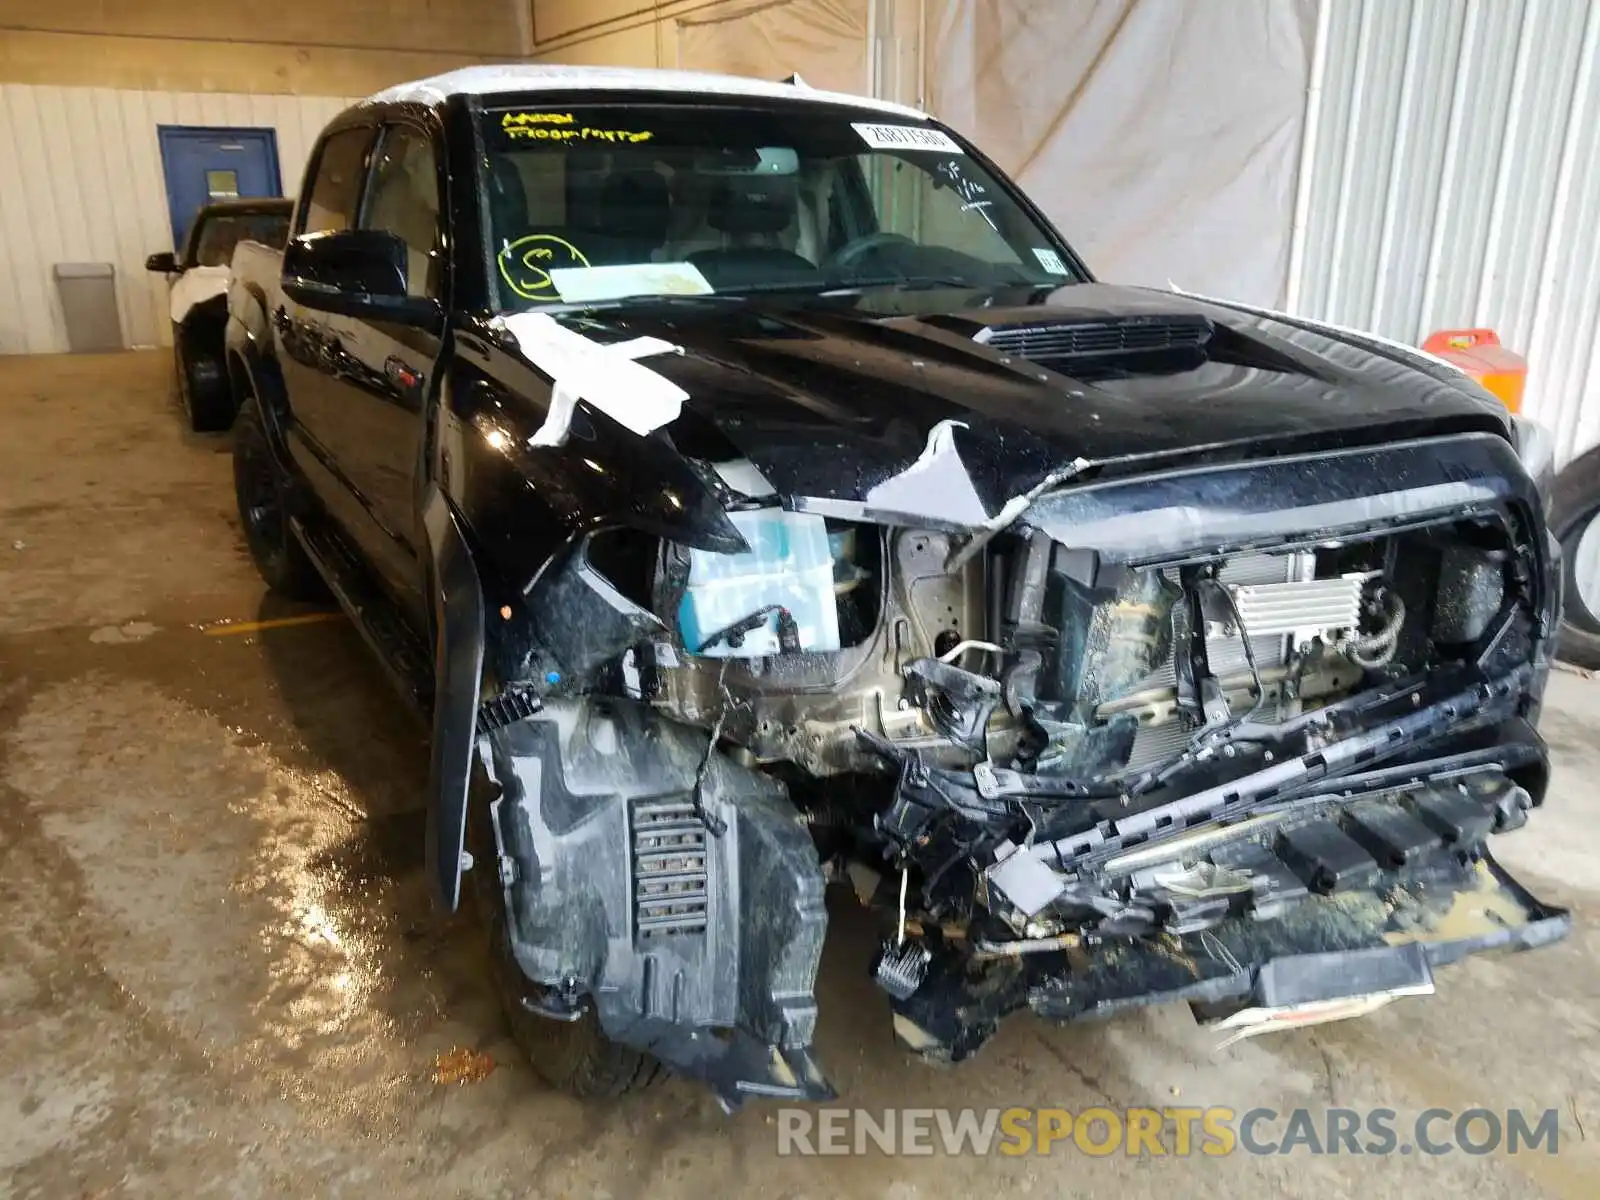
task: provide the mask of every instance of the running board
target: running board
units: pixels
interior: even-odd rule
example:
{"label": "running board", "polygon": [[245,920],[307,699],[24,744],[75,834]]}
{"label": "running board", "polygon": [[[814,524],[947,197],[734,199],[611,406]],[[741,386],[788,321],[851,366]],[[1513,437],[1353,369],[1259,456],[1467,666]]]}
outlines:
{"label": "running board", "polygon": [[399,607],[363,565],[344,535],[328,522],[316,519],[292,518],[291,529],[346,614],[375,653],[402,698],[424,723],[431,719],[434,691],[431,657],[426,646],[400,612]]}

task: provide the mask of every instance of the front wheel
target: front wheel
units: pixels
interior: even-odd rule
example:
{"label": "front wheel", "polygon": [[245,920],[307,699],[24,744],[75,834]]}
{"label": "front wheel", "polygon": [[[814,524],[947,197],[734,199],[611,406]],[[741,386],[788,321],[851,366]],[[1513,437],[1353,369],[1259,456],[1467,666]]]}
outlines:
{"label": "front wheel", "polygon": [[605,1100],[647,1087],[663,1074],[662,1064],[653,1056],[607,1039],[592,1004],[576,1021],[562,1021],[532,1011],[543,989],[525,976],[515,959],[508,930],[504,898],[494,878],[496,854],[488,804],[493,789],[478,766],[474,772],[473,793],[467,836],[474,864],[468,878],[473,901],[489,937],[490,979],[514,1042],[535,1073],[549,1085],[584,1100]]}
{"label": "front wheel", "polygon": [[513,955],[503,913],[499,905],[489,924],[492,981],[514,1042],[535,1071],[548,1085],[582,1099],[610,1099],[648,1086],[662,1074],[661,1063],[651,1055],[613,1042],[605,1035],[592,1004],[576,1020],[564,1021],[541,1015],[530,1008],[542,989],[525,978]]}
{"label": "front wheel", "polygon": [[257,398],[249,396],[241,407],[235,425],[233,460],[236,500],[248,548],[258,571],[272,590],[292,599],[317,600],[326,596],[324,583],[291,529],[287,502],[288,482],[272,453]]}
{"label": "front wheel", "polygon": [[203,353],[195,346],[196,339],[179,326],[174,328],[174,367],[179,398],[191,428],[197,432],[222,432],[228,430],[234,419],[233,405],[227,374],[222,363],[216,356]]}

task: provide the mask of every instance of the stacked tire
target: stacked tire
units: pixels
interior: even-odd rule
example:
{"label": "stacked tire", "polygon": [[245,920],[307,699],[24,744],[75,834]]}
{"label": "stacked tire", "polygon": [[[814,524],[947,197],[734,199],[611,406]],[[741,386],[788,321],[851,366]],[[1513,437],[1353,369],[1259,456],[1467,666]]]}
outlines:
{"label": "stacked tire", "polygon": [[1600,445],[1570,462],[1558,476],[1552,494],[1551,529],[1563,548],[1564,616],[1557,657],[1580,667],[1600,670]]}

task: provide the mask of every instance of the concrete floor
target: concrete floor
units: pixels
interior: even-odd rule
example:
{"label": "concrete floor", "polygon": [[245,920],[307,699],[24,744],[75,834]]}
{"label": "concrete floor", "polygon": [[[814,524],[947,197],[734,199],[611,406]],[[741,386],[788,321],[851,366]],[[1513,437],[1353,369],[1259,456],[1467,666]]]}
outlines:
{"label": "concrete floor", "polygon": [[[1600,993],[1600,682],[1558,673],[1544,723],[1558,759],[1554,794],[1529,828],[1496,848],[1543,898],[1574,907],[1579,923],[1568,942],[1537,953],[1471,962],[1441,973],[1435,999],[1405,1001],[1365,1020],[1261,1039],[1219,1054],[1182,1007],[1063,1029],[1019,1016],[970,1064],[940,1071],[905,1058],[891,1039],[886,1007],[865,977],[872,934],[850,906],[838,906],[821,973],[819,1057],[848,1103],[864,1105],[1224,1105],[1560,1108],[1562,1154],[1441,1158],[1092,1159],[1069,1149],[1045,1159],[778,1158],[772,1108],[758,1103],[727,1119],[701,1089],[676,1080],[608,1107],[588,1108],[544,1089],[517,1059],[483,980],[482,936],[468,919],[432,915],[421,870],[425,746],[347,624],[329,619],[242,634],[222,625],[293,614],[263,593],[237,531],[226,440],[190,437],[170,403],[165,355],[0,360],[0,1196],[223,1195],[456,1196],[932,1196],[993,1191],[1058,1196],[1597,1196],[1600,1174]],[[498,1065],[486,1079],[458,1087],[433,1083],[436,1056],[460,1045],[487,1053]]]}

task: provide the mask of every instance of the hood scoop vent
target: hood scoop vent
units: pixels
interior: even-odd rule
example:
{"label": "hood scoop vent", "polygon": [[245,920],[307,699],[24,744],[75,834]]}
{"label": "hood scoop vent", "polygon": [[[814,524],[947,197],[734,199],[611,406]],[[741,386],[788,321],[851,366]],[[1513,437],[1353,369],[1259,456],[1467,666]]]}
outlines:
{"label": "hood scoop vent", "polygon": [[1195,314],[1154,315],[1039,324],[986,327],[973,339],[998,352],[1045,364],[1053,362],[1201,350],[1210,339],[1214,328],[1208,318]]}

